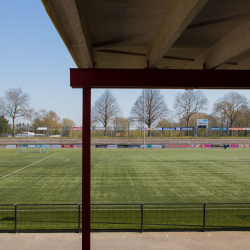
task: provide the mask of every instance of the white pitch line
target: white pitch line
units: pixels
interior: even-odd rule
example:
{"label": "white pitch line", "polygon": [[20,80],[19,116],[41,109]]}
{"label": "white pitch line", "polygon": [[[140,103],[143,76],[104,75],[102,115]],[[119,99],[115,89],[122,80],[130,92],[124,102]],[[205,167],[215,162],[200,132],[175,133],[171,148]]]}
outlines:
{"label": "white pitch line", "polygon": [[7,177],[17,172],[29,167],[35,164],[44,160],[57,154],[59,153],[56,153],[52,155],[40,160],[29,165],[18,170],[16,170],[16,171],[9,174],[3,177],[2,178],[2,179]]}
{"label": "white pitch line", "polygon": [[55,160],[55,158],[66,159],[65,161],[57,162],[47,163],[41,164],[37,164],[40,165],[45,165],[49,164],[62,163],[69,161],[69,159],[67,158],[57,157],[53,157]]}

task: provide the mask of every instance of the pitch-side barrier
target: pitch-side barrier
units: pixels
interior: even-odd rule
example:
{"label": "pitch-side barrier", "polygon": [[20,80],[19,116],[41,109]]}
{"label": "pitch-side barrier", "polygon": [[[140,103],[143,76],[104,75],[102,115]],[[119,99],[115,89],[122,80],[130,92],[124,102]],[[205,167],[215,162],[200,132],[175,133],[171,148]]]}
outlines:
{"label": "pitch-side barrier", "polygon": [[[122,232],[131,231],[138,232],[161,231],[221,231],[232,230],[237,231],[241,230],[250,231],[250,203],[159,203],[136,203],[134,204],[90,204],[90,227],[92,232]],[[80,233],[82,230],[82,204],[0,204],[0,232],[12,233],[33,232],[76,232]]]}
{"label": "pitch-side barrier", "polygon": [[[200,144],[182,143],[176,142],[178,143],[172,143],[160,145],[112,145],[104,144],[90,145],[91,148],[102,148],[111,149],[128,148],[149,149],[149,148],[153,149],[170,148],[250,148],[250,144],[222,144],[218,143],[212,144]],[[49,149],[73,149],[78,148],[78,149],[82,148],[82,145],[78,144],[80,145],[62,144],[64,145],[47,145],[46,147]],[[19,145],[5,145],[6,150],[7,149],[17,149]],[[29,145],[29,147],[34,146],[41,147],[44,145]]]}

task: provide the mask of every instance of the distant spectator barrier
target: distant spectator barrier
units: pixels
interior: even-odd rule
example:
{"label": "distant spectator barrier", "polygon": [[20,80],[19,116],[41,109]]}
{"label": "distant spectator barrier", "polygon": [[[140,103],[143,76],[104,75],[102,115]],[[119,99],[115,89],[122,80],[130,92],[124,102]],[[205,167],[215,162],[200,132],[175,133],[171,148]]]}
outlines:
{"label": "distant spectator barrier", "polygon": [[[104,144],[98,145],[90,145],[91,148],[106,148],[110,149],[127,148],[136,148],[147,149],[151,148],[152,149],[173,148],[229,148],[250,148],[250,144],[223,144],[219,143],[207,144],[193,144],[192,145],[190,141],[177,141],[173,142],[168,143],[170,144],[164,145],[110,145]],[[81,149],[82,145],[81,144],[77,145],[65,144],[63,145],[47,145],[48,150],[49,149],[63,149],[67,148],[65,149],[77,148]],[[14,149],[18,148],[18,145],[5,145],[6,150],[7,149]],[[28,145],[29,148],[35,148],[39,146],[40,145]],[[43,148],[47,146],[41,145],[39,147]]]}
{"label": "distant spectator barrier", "polygon": [[5,148],[8,149],[16,149],[17,147],[17,145],[6,145]]}
{"label": "distant spectator barrier", "polygon": [[62,148],[62,145],[51,145],[51,149],[56,148]]}

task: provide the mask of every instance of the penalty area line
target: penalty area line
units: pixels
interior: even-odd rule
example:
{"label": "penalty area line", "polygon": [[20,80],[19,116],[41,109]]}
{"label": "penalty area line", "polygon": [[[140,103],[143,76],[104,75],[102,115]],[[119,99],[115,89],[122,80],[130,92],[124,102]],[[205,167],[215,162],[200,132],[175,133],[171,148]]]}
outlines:
{"label": "penalty area line", "polygon": [[59,153],[55,153],[55,154],[49,156],[42,159],[27,166],[13,172],[7,175],[2,177],[2,179],[7,177],[18,172],[19,171],[20,171],[33,165],[42,161],[55,155]]}

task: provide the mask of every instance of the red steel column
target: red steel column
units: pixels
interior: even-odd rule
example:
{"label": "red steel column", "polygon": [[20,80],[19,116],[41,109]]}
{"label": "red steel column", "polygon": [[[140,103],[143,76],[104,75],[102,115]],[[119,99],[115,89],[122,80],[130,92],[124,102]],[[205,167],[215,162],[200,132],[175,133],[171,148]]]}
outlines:
{"label": "red steel column", "polygon": [[91,87],[83,87],[83,110],[82,133],[82,249],[90,249],[90,155],[90,146],[91,140],[90,142],[91,136],[90,132],[91,118]]}

